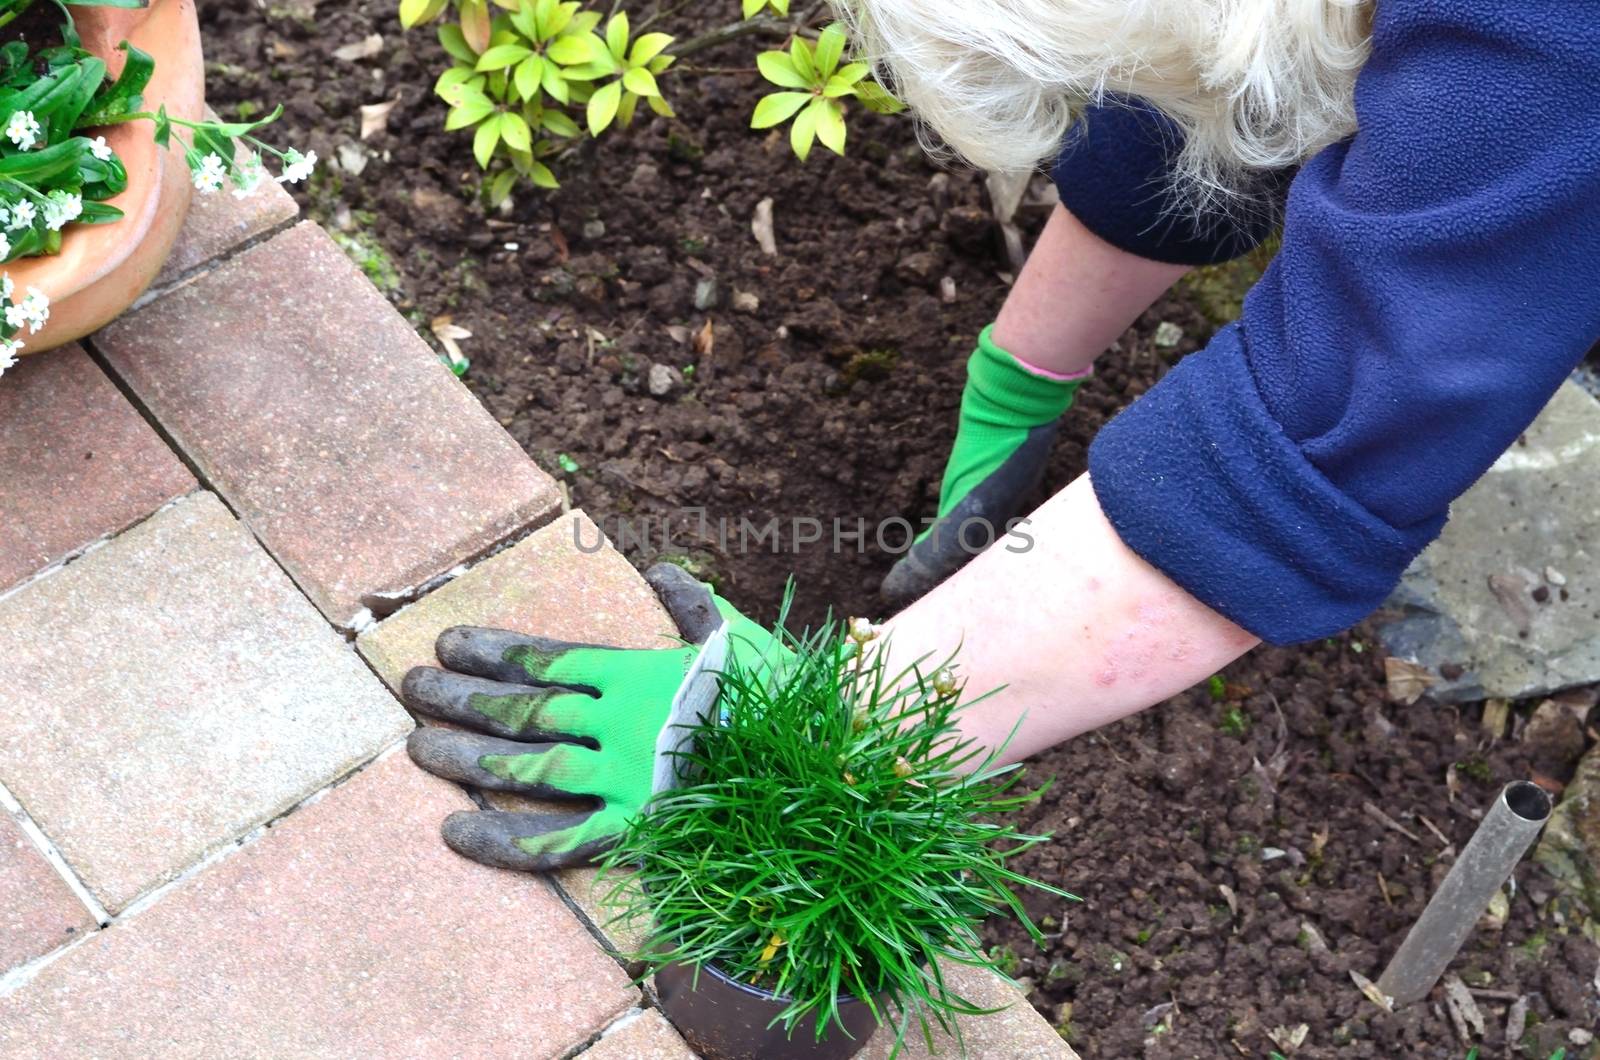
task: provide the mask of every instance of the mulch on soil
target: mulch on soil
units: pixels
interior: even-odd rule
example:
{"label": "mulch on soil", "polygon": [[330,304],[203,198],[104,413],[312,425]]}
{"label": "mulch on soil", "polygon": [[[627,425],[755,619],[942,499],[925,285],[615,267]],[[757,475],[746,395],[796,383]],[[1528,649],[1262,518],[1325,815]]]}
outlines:
{"label": "mulch on soil", "polygon": [[[872,539],[881,521],[930,513],[953,432],[967,352],[1004,297],[1004,267],[979,177],[929,163],[905,119],[853,116],[848,159],[818,151],[804,167],[790,159],[783,137],[750,132],[746,117],[761,92],[750,41],[699,55],[663,82],[679,115],[586,145],[558,166],[560,193],[519,193],[510,212],[484,215],[466,140],[442,131],[444,109],[429,90],[445,59],[428,31],[402,34],[389,3],[259,5],[223,0],[202,9],[212,104],[226,116],[283,102],[288,110],[273,137],[336,160],[301,198],[423,333],[441,315],[470,330],[468,383],[500,421],[641,566],[665,557],[687,563],[753,615],[771,619],[791,571],[799,583],[799,615],[878,613],[875,587],[893,560]],[[1479,708],[1399,707],[1387,700],[1374,639],[1360,630],[1315,646],[1258,651],[1229,670],[1220,700],[1204,689],[1034,759],[1029,778],[1056,782],[1027,820],[1057,838],[1023,857],[1021,867],[1082,894],[1083,905],[1036,907],[1051,935],[1042,949],[1011,925],[987,929],[1036,1004],[1089,1057],[1464,1056],[1441,1004],[1384,1014],[1353,987],[1348,970],[1374,977],[1449,863],[1421,814],[1458,850],[1499,785],[1539,767],[1558,782],[1570,775],[1584,740],[1546,749],[1482,735]],[[1525,865],[1505,924],[1480,930],[1454,968],[1480,995],[1489,1029],[1481,1056],[1546,1056],[1600,1018],[1596,948],[1558,918],[1547,878]],[[1055,490],[1083,471],[1087,444],[1101,425],[1207,337],[1234,297],[1226,277],[1209,277],[1160,302],[1117,344],[1070,414],[1045,485]],[[819,521],[823,540],[794,553],[724,547],[717,528],[763,527],[776,516],[790,546],[795,519]],[[772,198],[779,255],[764,255],[749,230],[758,202]],[[1529,998],[1528,1026],[1521,1043],[1503,1044],[1507,1002],[1499,993]],[[396,99],[386,131],[359,142],[359,106]],[[348,63],[331,52],[375,33],[384,38],[377,57]],[[835,519],[867,539],[834,555],[827,546]],[[736,5],[672,25],[685,37],[719,23]],[[1400,835],[1363,808],[1370,801],[1418,837]],[[1155,345],[1160,322],[1183,328],[1175,347]],[[1299,1049],[1273,1044],[1306,1025]]]}

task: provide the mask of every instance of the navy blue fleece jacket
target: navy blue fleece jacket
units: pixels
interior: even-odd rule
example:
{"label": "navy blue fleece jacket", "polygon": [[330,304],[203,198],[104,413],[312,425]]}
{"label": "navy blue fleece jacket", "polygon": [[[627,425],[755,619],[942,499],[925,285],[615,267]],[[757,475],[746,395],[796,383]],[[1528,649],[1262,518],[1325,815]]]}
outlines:
{"label": "navy blue fleece jacket", "polygon": [[[1450,505],[1513,442],[1600,335],[1600,2],[1565,0],[1382,0],[1375,8],[1372,55],[1357,82],[1358,134],[1313,156],[1287,183],[1281,251],[1246,299],[1243,314],[1102,430],[1090,452],[1090,470],[1101,505],[1126,543],[1202,601],[1269,642],[1288,643],[1325,636],[1357,621],[1381,603],[1411,559],[1440,532]],[[1162,188],[1172,137],[1147,110],[1107,107],[1089,114],[1084,135],[1072,138],[1055,172],[1065,205],[1105,240],[1145,257],[1189,263],[1220,260],[1246,249],[1262,232],[1222,234],[1170,221]]]}

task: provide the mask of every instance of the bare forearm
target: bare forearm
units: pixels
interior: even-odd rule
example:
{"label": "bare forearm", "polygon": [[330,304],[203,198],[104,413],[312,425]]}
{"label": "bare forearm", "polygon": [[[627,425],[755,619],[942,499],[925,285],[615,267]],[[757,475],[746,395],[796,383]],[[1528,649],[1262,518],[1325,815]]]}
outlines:
{"label": "bare forearm", "polygon": [[1086,475],[1043,505],[1022,530],[1032,539],[1030,548],[1015,537],[999,542],[948,581],[887,623],[891,663],[900,667],[925,656],[935,663],[958,649],[959,674],[971,696],[1005,687],[966,712],[962,727],[966,735],[991,748],[1000,745],[1020,719],[1021,727],[1004,754],[1010,762],[1158,703],[1207,677],[1257,644],[1254,637],[1200,603],[1126,547],[1102,513]]}
{"label": "bare forearm", "polygon": [[1029,364],[1059,374],[1074,374],[1088,368],[1157,298],[1187,271],[1187,267],[1148,260],[1116,248],[1087,229],[1063,207],[1056,207],[998,317],[993,337],[997,345]]}

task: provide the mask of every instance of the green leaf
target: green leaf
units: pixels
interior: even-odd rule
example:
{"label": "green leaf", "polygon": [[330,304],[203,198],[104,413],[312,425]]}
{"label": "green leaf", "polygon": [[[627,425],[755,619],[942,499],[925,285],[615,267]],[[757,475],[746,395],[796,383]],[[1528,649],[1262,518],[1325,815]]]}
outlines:
{"label": "green leaf", "polygon": [[441,73],[434,86],[435,94],[452,105],[458,102],[464,87],[470,85],[481,92],[482,78],[468,66],[454,66]]}
{"label": "green leaf", "polygon": [[662,117],[671,119],[676,117],[676,113],[668,102],[661,96],[646,97],[646,103],[653,112]]}
{"label": "green leaf", "polygon": [[666,47],[672,43],[674,38],[668,34],[656,32],[644,34],[635,40],[629,55],[629,63],[638,66],[642,66],[662,53]]}
{"label": "green leaf", "polygon": [[514,43],[492,47],[481,55],[475,67],[479,72],[495,71],[510,67],[531,57],[533,53],[530,48]]}
{"label": "green leaf", "polygon": [[778,125],[792,117],[814,98],[809,93],[797,92],[780,92],[767,95],[759,101],[752,116],[751,125],[752,129],[764,129]]}
{"label": "green leaf", "polygon": [[559,188],[559,183],[550,168],[542,162],[534,161],[529,168],[529,178],[536,186],[552,190]]}
{"label": "green leaf", "polygon": [[565,137],[576,137],[581,134],[581,130],[575,121],[565,113],[554,110],[544,110],[539,118],[542,128],[554,135]]}
{"label": "green leaf", "polygon": [[557,0],[536,0],[534,7],[535,19],[538,29],[537,39],[544,40],[554,35],[556,31],[549,26],[554,16],[557,6]]}
{"label": "green leaf", "polygon": [[521,6],[508,17],[512,25],[526,40],[537,40],[539,36],[539,28],[533,10],[526,6]]}
{"label": "green leaf", "polygon": [[598,136],[615,120],[621,102],[622,86],[621,81],[613,81],[597,89],[587,105],[586,117],[591,135]]}
{"label": "green leaf", "polygon": [[743,0],[742,7],[742,15],[745,20],[752,18],[757,14],[766,6],[767,0]]}
{"label": "green leaf", "polygon": [[482,121],[495,112],[496,105],[481,93],[464,92],[462,97],[447,115],[445,127],[446,131],[454,131],[472,126]]}
{"label": "green leaf", "polygon": [[620,63],[625,62],[630,29],[629,19],[626,11],[621,11],[611,18],[606,28],[606,44],[611,55]]}
{"label": "green leaf", "polygon": [[575,15],[581,5],[575,1],[557,4],[552,14],[546,21],[545,28],[547,39],[555,37],[562,33],[570,26]]}
{"label": "green leaf", "polygon": [[546,61],[543,65],[541,80],[544,90],[554,99],[563,104],[570,102],[570,90],[561,67],[552,62]]}
{"label": "green leaf", "polygon": [[817,125],[817,137],[826,146],[837,154],[844,155],[847,130],[841,105],[835,101],[826,99],[818,99],[809,108],[818,112]]}
{"label": "green leaf", "polygon": [[634,118],[639,101],[642,97],[635,93],[624,91],[619,105],[617,120],[621,127],[626,128],[630,126]]}
{"label": "green leaf", "polygon": [[815,54],[815,62],[820,76],[825,79],[831,76],[838,67],[847,39],[845,31],[841,25],[834,23],[826,28],[819,36]]}
{"label": "green leaf", "polygon": [[799,72],[789,54],[783,51],[768,51],[758,55],[756,60],[759,71],[766,80],[781,87],[801,89],[812,87],[810,82]]}
{"label": "green leaf", "polygon": [[560,37],[550,43],[546,50],[547,56],[554,61],[566,66],[580,65],[591,61],[596,57],[593,45],[599,43],[599,39],[592,34],[574,34]]}
{"label": "green leaf", "polygon": [[853,62],[839,69],[829,80],[829,85],[839,84],[848,87],[852,87],[866,77],[870,72],[869,64],[862,62]]}
{"label": "green leaf", "polygon": [[868,109],[881,114],[898,114],[906,109],[905,104],[895,97],[875,81],[864,81],[855,85],[855,95]]}
{"label": "green leaf", "polygon": [[803,38],[796,36],[791,44],[790,51],[791,60],[797,72],[804,78],[807,85],[819,83],[811,46]]}
{"label": "green leaf", "polygon": [[152,56],[125,41],[118,46],[127,54],[122,72],[113,84],[102,89],[78,123],[77,128],[92,128],[113,118],[138,111],[143,107],[142,95],[154,71],[155,65]]}
{"label": "green leaf", "polygon": [[799,112],[791,128],[791,147],[803,163],[807,159],[816,136],[817,122],[817,109],[809,106]]}
{"label": "green leaf", "polygon": [[597,29],[603,17],[599,11],[580,11],[575,14],[571,23],[566,29],[565,34],[591,34]]}
{"label": "green leaf", "polygon": [[646,66],[653,74],[659,75],[674,64],[677,58],[674,54],[663,54],[650,61]]}
{"label": "green leaf", "polygon": [[403,27],[409,29],[429,21],[440,13],[445,5],[441,0],[401,0],[399,7],[399,17]]}
{"label": "green leaf", "polygon": [[489,184],[487,190],[490,206],[500,206],[509,196],[517,175],[513,169],[504,169],[494,175]]}
{"label": "green leaf", "polygon": [[507,115],[501,114],[484,122],[478,128],[474,138],[473,150],[480,167],[484,169],[488,168],[496,147],[500,144],[503,120]]}
{"label": "green leaf", "polygon": [[653,76],[648,70],[641,67],[632,67],[625,71],[622,80],[623,86],[629,91],[641,96],[647,97],[660,95],[659,89]]}
{"label": "green leaf", "polygon": [[439,27],[438,38],[445,51],[454,58],[469,65],[476,65],[477,53],[467,44],[460,25],[450,23]]}
{"label": "green leaf", "polygon": [[543,56],[531,55],[517,65],[514,75],[514,86],[519,96],[524,100],[532,101],[536,98],[547,64]]}
{"label": "green leaf", "polygon": [[506,145],[513,150],[522,151],[531,151],[532,132],[526,120],[519,114],[507,112],[500,119],[500,135]]}

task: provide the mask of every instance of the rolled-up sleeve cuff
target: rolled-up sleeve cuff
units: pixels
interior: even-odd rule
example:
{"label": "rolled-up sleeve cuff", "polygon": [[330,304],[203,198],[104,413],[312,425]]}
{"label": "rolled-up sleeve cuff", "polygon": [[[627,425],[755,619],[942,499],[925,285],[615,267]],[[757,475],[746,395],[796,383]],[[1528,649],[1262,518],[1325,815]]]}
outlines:
{"label": "rolled-up sleeve cuff", "polygon": [[1289,170],[1266,178],[1261,202],[1251,209],[1237,203],[1229,213],[1197,218],[1173,193],[1173,167],[1182,144],[1180,131],[1148,105],[1134,101],[1114,101],[1090,108],[1070,134],[1051,172],[1062,203],[1084,227],[1112,246],[1148,260],[1192,266],[1220,263],[1249,252],[1276,229],[1276,207],[1288,186]]}
{"label": "rolled-up sleeve cuff", "polygon": [[1090,449],[1090,472],[1099,502],[1124,543],[1195,597],[1268,643],[1288,644],[1326,637],[1359,621],[1382,603],[1410,562],[1443,529],[1445,513],[1416,526],[1392,527],[1344,494],[1313,466],[1264,406],[1250,371],[1236,324],[1220,332],[1207,348],[1183,360],[1157,385],[1104,428]]}

